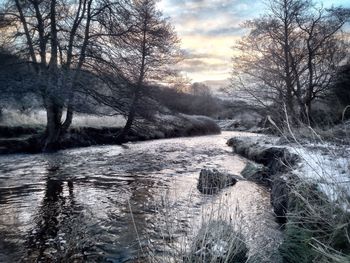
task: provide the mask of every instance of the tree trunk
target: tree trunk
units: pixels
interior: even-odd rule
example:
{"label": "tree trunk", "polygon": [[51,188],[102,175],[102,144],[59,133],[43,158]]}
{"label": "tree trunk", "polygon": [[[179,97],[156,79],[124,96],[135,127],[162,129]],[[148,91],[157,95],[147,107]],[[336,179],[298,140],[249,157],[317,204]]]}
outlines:
{"label": "tree trunk", "polygon": [[63,109],[54,99],[50,98],[46,100],[47,122],[47,124],[45,138],[43,147],[43,151],[53,151],[58,149],[58,146],[61,132],[62,124],[61,125],[62,109]]}
{"label": "tree trunk", "polygon": [[311,112],[312,108],[312,99],[310,100],[308,100],[305,105],[306,116],[305,123],[307,123],[310,127],[312,123],[312,116]]}
{"label": "tree trunk", "polygon": [[136,115],[136,110],[137,106],[138,96],[139,95],[135,94],[131,105],[129,111],[127,118],[127,121],[119,135],[118,133],[117,140],[118,142],[122,142],[124,141],[126,136],[129,132],[130,131]]}
{"label": "tree trunk", "polygon": [[0,121],[2,121],[3,115],[3,108],[0,104]]}
{"label": "tree trunk", "polygon": [[292,81],[291,71],[290,54],[290,50],[289,37],[288,39],[289,33],[288,23],[289,22],[285,21],[285,25],[284,32],[285,36],[284,41],[284,55],[285,63],[284,67],[285,73],[286,93],[286,97],[285,99],[287,111],[287,113],[291,118],[289,119],[293,121],[295,117],[293,101],[293,95],[292,90],[293,92]]}
{"label": "tree trunk", "polygon": [[144,18],[143,23],[142,33],[141,52],[141,66],[139,72],[138,80],[134,91],[131,105],[129,111],[126,124],[121,132],[117,137],[117,141],[122,142],[124,141],[125,137],[129,132],[132,126],[133,122],[134,121],[137,109],[137,105],[139,98],[141,95],[141,89],[142,89],[145,76],[145,68],[147,52],[147,47],[148,41],[147,43],[148,22],[149,18],[148,14],[148,10],[146,9]]}
{"label": "tree trunk", "polygon": [[[74,111],[73,103],[74,99],[74,88],[80,77],[81,69],[84,63],[86,54],[86,50],[88,45],[90,35],[91,13],[92,0],[89,1],[86,7],[86,0],[82,1],[79,1],[79,9],[76,16],[70,36],[68,50],[68,55],[66,67],[70,69],[73,56],[72,52],[74,39],[76,32],[83,18],[84,12],[87,7],[87,20],[85,28],[83,44],[82,45],[77,67],[76,67],[72,82],[70,89],[70,95],[67,108],[66,118],[61,128],[61,133],[65,133],[68,129],[72,123]],[[80,10],[82,7],[82,13],[80,18]]]}
{"label": "tree trunk", "polygon": [[62,112],[63,108],[61,103],[58,101],[57,96],[60,96],[58,89],[58,43],[56,21],[56,10],[57,0],[50,0],[50,25],[51,43],[51,47],[50,60],[48,70],[49,75],[48,80],[48,94],[46,94],[45,103],[47,114],[47,124],[45,138],[43,147],[43,151],[55,151],[58,147],[59,139],[61,131],[61,122]]}
{"label": "tree trunk", "polygon": [[71,101],[68,102],[66,117],[64,123],[62,125],[61,133],[65,133],[71,125],[72,123],[74,111],[73,106]]}

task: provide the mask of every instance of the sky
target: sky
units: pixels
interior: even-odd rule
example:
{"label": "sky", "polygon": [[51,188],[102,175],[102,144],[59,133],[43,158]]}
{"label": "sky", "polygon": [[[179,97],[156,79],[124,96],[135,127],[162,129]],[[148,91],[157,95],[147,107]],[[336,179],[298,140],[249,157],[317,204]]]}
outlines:
{"label": "sky", "polygon": [[[181,47],[184,51],[185,59],[180,63],[179,67],[183,74],[193,82],[202,82],[206,81],[218,85],[225,83],[230,75],[231,58],[233,54],[232,45],[247,32],[241,28],[241,24],[245,21],[257,17],[264,12],[265,5],[263,0],[258,1],[254,0],[160,0],[159,7],[165,16],[169,17],[181,41]],[[350,7],[350,0],[324,0],[323,3],[325,7],[333,5],[337,6]]]}

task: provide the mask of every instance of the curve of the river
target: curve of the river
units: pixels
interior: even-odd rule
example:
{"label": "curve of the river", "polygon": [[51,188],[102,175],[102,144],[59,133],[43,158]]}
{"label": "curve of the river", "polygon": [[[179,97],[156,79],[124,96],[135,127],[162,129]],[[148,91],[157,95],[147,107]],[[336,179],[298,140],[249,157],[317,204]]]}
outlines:
{"label": "curve of the river", "polygon": [[258,254],[269,262],[281,239],[281,235],[272,215],[268,190],[244,180],[214,196],[203,195],[195,188],[201,168],[215,168],[238,175],[247,161],[232,153],[232,149],[225,144],[227,139],[240,134],[235,132],[224,132],[219,135],[129,143],[124,146],[100,146],[67,150],[51,154],[0,156],[0,262],[146,262],[158,259],[159,262],[172,261],[187,250],[202,221],[214,216],[228,218],[243,232],[252,257]]}

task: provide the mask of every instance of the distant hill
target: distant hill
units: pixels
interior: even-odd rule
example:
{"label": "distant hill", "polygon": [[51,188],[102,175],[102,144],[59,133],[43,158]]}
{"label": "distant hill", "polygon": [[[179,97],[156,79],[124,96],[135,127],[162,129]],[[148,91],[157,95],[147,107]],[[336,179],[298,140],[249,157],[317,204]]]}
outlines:
{"label": "distant hill", "polygon": [[214,93],[218,92],[221,88],[226,87],[230,84],[230,80],[228,79],[225,79],[221,80],[209,80],[201,82],[202,83],[206,85],[211,88],[211,89]]}

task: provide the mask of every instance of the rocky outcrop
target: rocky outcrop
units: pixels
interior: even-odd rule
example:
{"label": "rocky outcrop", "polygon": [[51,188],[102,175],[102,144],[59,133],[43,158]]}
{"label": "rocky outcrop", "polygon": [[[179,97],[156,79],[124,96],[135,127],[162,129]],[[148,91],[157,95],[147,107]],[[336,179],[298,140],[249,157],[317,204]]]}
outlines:
{"label": "rocky outcrop", "polygon": [[273,146],[274,138],[255,136],[257,137],[238,137],[232,138],[226,143],[233,148],[234,152],[256,163],[248,162],[245,168],[242,172],[242,176],[264,186],[271,188],[271,203],[278,222],[282,223],[286,223],[286,214],[288,210],[289,196],[289,189],[288,185],[290,178],[289,173],[294,166],[298,163],[299,159],[297,155],[290,152],[287,147],[281,147]]}
{"label": "rocky outcrop", "polygon": [[229,186],[236,184],[237,180],[233,175],[228,174],[217,171],[219,170],[213,169],[202,169],[200,173],[199,179],[198,181],[197,188],[201,193],[206,194],[213,194],[217,193],[222,189]]}

